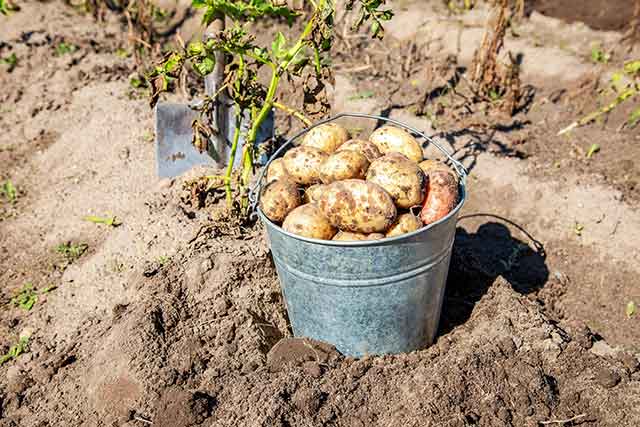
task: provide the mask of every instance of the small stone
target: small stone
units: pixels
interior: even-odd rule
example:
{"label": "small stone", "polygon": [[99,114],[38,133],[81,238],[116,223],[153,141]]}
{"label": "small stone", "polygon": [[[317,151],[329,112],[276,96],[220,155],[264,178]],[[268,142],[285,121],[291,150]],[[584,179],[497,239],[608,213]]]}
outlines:
{"label": "small stone", "polygon": [[165,178],[163,179],[162,179],[158,182],[157,187],[158,190],[166,190],[172,187],[173,183],[174,183],[174,179],[170,178]]}
{"label": "small stone", "polygon": [[640,361],[633,355],[627,352],[623,352],[620,356],[620,359],[625,367],[629,370],[631,374],[632,374],[639,370],[640,368]]}
{"label": "small stone", "polygon": [[202,262],[201,266],[201,270],[203,273],[206,272],[210,271],[213,267],[213,263],[211,259],[209,258],[205,258]]}
{"label": "small stone", "polygon": [[598,341],[594,342],[590,351],[594,354],[601,357],[615,357],[617,353],[617,350],[613,348],[605,341],[601,340],[602,341]]}
{"label": "small stone", "polygon": [[226,315],[231,304],[228,299],[227,299],[223,297],[223,298],[218,299],[214,304],[213,308],[217,316],[222,316]]}
{"label": "small stone", "polygon": [[601,368],[596,375],[596,381],[602,386],[606,388],[611,388],[616,386],[620,382],[621,378],[619,374],[606,368]]}
{"label": "small stone", "polygon": [[124,160],[128,160],[130,156],[130,151],[128,147],[124,147],[124,148],[120,150],[119,154],[119,158],[124,161]]}

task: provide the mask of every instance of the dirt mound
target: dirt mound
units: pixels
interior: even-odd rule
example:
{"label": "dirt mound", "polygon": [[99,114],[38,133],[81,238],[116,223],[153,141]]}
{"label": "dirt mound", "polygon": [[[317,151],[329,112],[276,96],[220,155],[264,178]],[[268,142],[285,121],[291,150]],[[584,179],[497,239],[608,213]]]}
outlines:
{"label": "dirt mound", "polygon": [[[542,306],[498,275],[505,271],[482,271],[478,266],[491,262],[491,255],[479,253],[475,237],[459,230],[443,323],[449,330],[431,348],[404,355],[355,359],[341,357],[331,346],[306,339],[292,339],[274,268],[260,227],[248,228],[241,234],[227,235],[224,226],[206,226],[186,248],[161,265],[147,265],[131,273],[128,282],[135,287],[134,299],[114,307],[110,316],[86,320],[70,344],[57,346],[35,339],[29,355],[19,358],[0,381],[2,426],[86,425],[105,426],[139,426],[151,422],[159,426],[238,425],[286,426],[291,425],[361,425],[536,426],[541,421],[576,417],[584,425],[612,426],[640,424],[640,411],[628,412],[640,404],[640,376],[636,357],[610,349],[604,342],[595,343],[600,350],[593,353],[594,337],[585,326],[565,330],[544,316]],[[479,284],[486,281],[483,297],[460,319],[456,296]],[[180,212],[171,202],[165,209]],[[204,221],[202,214],[192,222]]]}
{"label": "dirt mound", "polygon": [[546,15],[558,18],[570,23],[577,22],[583,22],[590,27],[597,30],[622,30],[630,25],[633,18],[634,5],[632,1],[625,0],[534,0],[527,3],[527,7]]}

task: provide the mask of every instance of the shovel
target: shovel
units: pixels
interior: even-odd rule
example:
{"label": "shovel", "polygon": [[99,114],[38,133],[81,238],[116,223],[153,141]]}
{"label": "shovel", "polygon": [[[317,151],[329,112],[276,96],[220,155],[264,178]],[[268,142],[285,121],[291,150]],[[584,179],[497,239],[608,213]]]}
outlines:
{"label": "shovel", "polygon": [[[155,131],[156,135],[156,163],[158,177],[165,178],[178,176],[199,165],[207,165],[222,168],[228,165],[231,152],[231,142],[235,127],[235,121],[233,104],[224,91],[217,98],[213,111],[214,123],[210,123],[210,127],[217,130],[208,142],[206,151],[200,152],[192,143],[193,134],[192,123],[199,115],[190,105],[171,103],[158,103],[156,107]],[[215,56],[216,62],[213,72],[205,77],[205,93],[212,98],[224,80],[225,59],[223,52],[216,52]],[[256,147],[266,140],[273,137],[274,121],[272,111],[260,128],[255,142]],[[241,165],[244,139],[249,126],[249,118],[247,114],[241,121],[241,134],[233,167]],[[224,30],[224,17],[218,17],[210,25],[204,35],[205,41],[213,35]],[[264,163],[268,158],[266,154],[257,160],[258,164]]]}

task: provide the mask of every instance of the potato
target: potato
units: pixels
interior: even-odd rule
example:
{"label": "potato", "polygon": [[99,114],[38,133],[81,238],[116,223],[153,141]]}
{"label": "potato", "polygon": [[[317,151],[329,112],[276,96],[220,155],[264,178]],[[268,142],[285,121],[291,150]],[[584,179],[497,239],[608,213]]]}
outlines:
{"label": "potato", "polygon": [[305,189],[303,197],[303,202],[308,203],[317,202],[321,194],[325,191],[327,186],[324,184],[315,184]]}
{"label": "potato", "polygon": [[319,199],[318,204],[323,213],[333,225],[341,230],[367,234],[377,232],[382,232],[392,225],[395,220],[397,212],[391,196],[381,187],[373,183],[355,179],[342,180],[329,184]]}
{"label": "potato", "polygon": [[393,237],[412,232],[420,229],[423,225],[422,221],[412,213],[405,213],[398,216],[396,221],[386,233],[386,237]]}
{"label": "potato", "polygon": [[358,139],[351,139],[346,142],[339,147],[337,151],[343,151],[347,150],[359,152],[367,157],[368,161],[371,162],[376,159],[382,156],[382,154],[375,144],[370,141]]}
{"label": "potato", "polygon": [[328,158],[328,154],[321,150],[315,147],[300,146],[293,148],[286,152],[283,158],[284,168],[290,176],[292,180],[299,184],[307,185],[316,183],[320,181],[320,165]]}
{"label": "potato", "polygon": [[291,211],[302,204],[301,198],[296,184],[290,180],[286,179],[282,179],[269,182],[266,184],[261,193],[259,204],[262,211],[270,220],[277,223],[282,222]]}
{"label": "potato", "polygon": [[403,129],[388,125],[377,129],[370,135],[369,140],[374,143],[382,154],[394,152],[398,152],[404,155],[409,159],[417,163],[423,161],[423,151],[421,145],[413,136]]}
{"label": "potato", "polygon": [[284,166],[284,162],[282,158],[279,158],[274,160],[270,163],[267,171],[266,180],[268,182],[284,178],[290,178]]}
{"label": "potato", "polygon": [[419,166],[428,178],[432,171],[440,171],[447,172],[453,175],[457,182],[459,181],[459,177],[457,173],[452,169],[442,162],[437,160],[433,160],[429,159],[430,160],[425,160],[420,163],[419,162]]}
{"label": "potato", "polygon": [[427,187],[427,193],[420,217],[424,224],[430,224],[439,220],[444,217],[455,208],[458,202],[458,182],[451,173],[444,171],[431,171]]}
{"label": "potato", "polygon": [[360,241],[375,240],[379,240],[385,237],[383,234],[379,233],[364,234],[360,233],[356,233],[345,231],[338,231],[338,233],[334,236],[332,240],[337,241]]}
{"label": "potato", "polygon": [[364,154],[354,151],[339,151],[330,155],[320,167],[320,178],[323,183],[328,184],[335,181],[340,181],[346,179],[363,179],[369,166],[369,162]]}
{"label": "potato", "polygon": [[409,208],[413,206],[420,205],[424,199],[425,193],[425,186],[427,178],[417,164],[399,153],[394,152],[385,155],[372,162],[367,173],[366,180],[379,185],[389,193],[398,207],[403,208]]}
{"label": "potato", "polygon": [[329,154],[333,153],[340,146],[350,138],[347,130],[341,126],[335,123],[326,123],[312,129],[306,133],[300,145],[302,146],[313,147],[317,148]]}
{"label": "potato", "polygon": [[284,230],[294,234],[310,238],[329,240],[335,235],[337,231],[322,213],[316,204],[310,203],[298,207],[288,214],[282,226]]}

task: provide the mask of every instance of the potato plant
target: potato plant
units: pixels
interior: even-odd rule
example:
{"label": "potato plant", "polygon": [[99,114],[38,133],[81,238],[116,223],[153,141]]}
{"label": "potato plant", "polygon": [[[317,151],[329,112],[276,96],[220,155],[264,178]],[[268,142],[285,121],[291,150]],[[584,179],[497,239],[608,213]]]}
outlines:
{"label": "potato plant", "polygon": [[[306,13],[266,0],[193,0],[192,7],[204,9],[203,25],[207,26],[221,16],[232,23],[225,30],[205,41],[194,41],[176,51],[169,52],[149,75],[152,85],[152,106],[156,103],[160,94],[165,91],[181,76],[188,62],[201,77],[212,73],[216,64],[215,52],[222,51],[230,58],[226,67],[224,84],[212,98],[206,97],[199,109],[200,119],[194,121],[193,143],[201,151],[206,150],[209,136],[216,132],[207,124],[212,123],[212,110],[216,98],[224,91],[232,101],[236,120],[235,130],[231,143],[231,158],[223,180],[229,208],[233,203],[232,188],[233,163],[238,150],[241,118],[248,115],[250,119],[249,129],[244,137],[244,147],[239,178],[240,191],[243,209],[247,206],[246,191],[254,168],[255,152],[254,147],[258,131],[272,109],[278,108],[300,119],[308,126],[309,121],[293,108],[278,101],[277,96],[279,86],[283,79],[291,79],[308,73],[318,82],[324,81],[331,76],[329,65],[329,52],[332,44],[335,7],[333,0],[309,0],[305,5]],[[383,38],[382,22],[392,18],[392,11],[383,8],[385,0],[350,0],[345,3],[348,10],[358,7],[358,15],[352,26],[355,30],[368,22],[373,37]],[[251,32],[251,23],[261,19],[284,19],[290,24],[304,16],[305,22],[299,35],[289,39],[281,32],[277,32],[268,46],[259,45]],[[264,84],[257,78],[260,68],[267,68],[269,76],[268,84]],[[305,92],[312,89],[305,84]]]}

